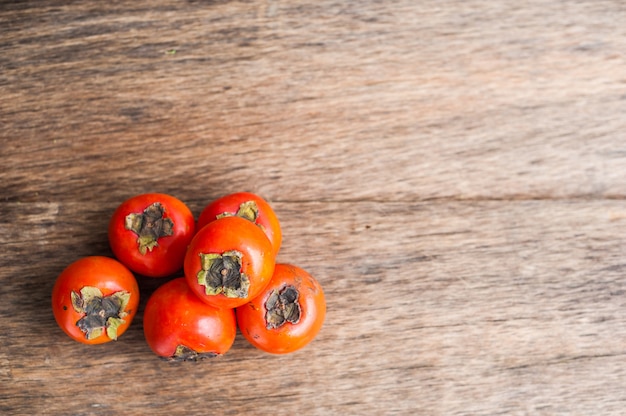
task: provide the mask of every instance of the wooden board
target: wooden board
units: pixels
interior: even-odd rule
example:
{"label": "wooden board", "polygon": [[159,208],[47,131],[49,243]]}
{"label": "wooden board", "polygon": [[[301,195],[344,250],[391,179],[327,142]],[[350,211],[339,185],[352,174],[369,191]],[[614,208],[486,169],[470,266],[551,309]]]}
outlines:
{"label": "wooden board", "polygon": [[[622,414],[626,404],[625,260],[626,256],[626,54],[626,11],[620,1],[534,1],[518,5],[480,1],[264,1],[3,2],[0,6],[0,386],[0,413],[7,414],[395,414],[453,415],[458,414]],[[105,230],[113,210],[126,197],[148,191],[168,192],[186,201],[196,216],[211,199],[240,189],[258,192],[276,208],[285,235],[279,260],[305,267],[324,285],[329,311],[321,334],[303,350],[281,357],[256,351],[240,334],[229,353],[207,362],[174,364],[160,361],[144,343],[141,313],[150,294],[164,281],[139,277],[142,293],[140,311],[129,331],[114,343],[89,348],[69,340],[56,325],[50,309],[50,293],[56,277],[70,262],[87,255],[111,255]]]}

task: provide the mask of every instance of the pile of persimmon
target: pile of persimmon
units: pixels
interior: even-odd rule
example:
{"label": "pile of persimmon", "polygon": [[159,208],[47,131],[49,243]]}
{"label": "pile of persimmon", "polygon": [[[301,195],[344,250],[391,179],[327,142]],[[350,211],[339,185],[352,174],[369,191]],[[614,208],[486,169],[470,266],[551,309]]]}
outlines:
{"label": "pile of persimmon", "polygon": [[320,330],[325,319],[326,305],[322,287],[310,274],[297,266],[275,262],[282,243],[282,231],[277,215],[267,201],[254,193],[238,192],[216,199],[204,208],[196,222],[190,209],[180,200],[170,195],[155,193],[138,195],[123,202],[112,215],[108,230],[109,243],[115,258],[92,256],[80,259],[68,266],[58,277],[52,292],[53,313],[59,326],[74,340],[88,344],[98,344],[115,340],[126,331],[136,314],[139,302],[139,289],[135,274],[151,278],[174,277],[158,287],[149,298],[144,311],[143,326],[146,341],[155,354],[165,359],[178,361],[195,360],[223,354],[233,346],[238,327],[243,336],[254,346],[269,353],[282,354],[298,350],[313,340]]}

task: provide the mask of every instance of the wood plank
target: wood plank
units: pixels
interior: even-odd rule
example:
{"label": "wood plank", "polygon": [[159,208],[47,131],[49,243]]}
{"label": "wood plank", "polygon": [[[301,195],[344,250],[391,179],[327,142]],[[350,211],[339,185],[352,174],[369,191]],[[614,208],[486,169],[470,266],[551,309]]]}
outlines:
{"label": "wood plank", "polygon": [[[111,2],[44,0],[0,3],[0,326],[0,414],[300,414],[494,415],[501,414],[621,415],[626,404],[625,252],[626,198],[626,54],[626,8],[617,0],[531,1],[515,4],[486,1],[336,1],[266,0],[261,2],[145,0]],[[284,357],[258,352],[239,335],[227,355],[207,362],[175,365],[155,358],[143,338],[141,314],[148,297],[163,280],[141,279],[142,301],[134,326],[115,343],[88,348],[71,341],[57,327],[50,310],[50,294],[55,277],[74,259],[93,254],[111,255],[105,229],[114,207],[130,195],[151,191],[169,192],[187,202],[196,215],[212,198],[241,189],[260,193],[276,207],[283,226],[284,242],[279,261],[296,263],[321,280],[328,298],[328,316],[320,336],[304,350]]]}
{"label": "wood plank", "polygon": [[76,195],[130,195],[146,189],[192,192],[199,182],[211,197],[219,193],[225,182],[237,189],[260,189],[269,199],[320,200],[371,200],[549,198],[621,198],[626,194],[625,149],[624,51],[626,47],[625,11],[617,1],[532,2],[524,6],[498,6],[484,0],[421,2],[402,0],[385,5],[374,2],[236,2],[134,2],[111,7],[88,1],[73,2],[70,7],[47,2],[31,7],[4,5],[0,33],[3,40],[0,79],[3,171],[0,175],[2,196],[24,201],[69,200]]}
{"label": "wood plank", "polygon": [[[624,261],[626,238],[613,232],[626,226],[626,211],[621,201],[472,201],[462,202],[371,203],[276,203],[286,235],[280,261],[296,263],[312,272],[323,284],[328,298],[328,317],[320,336],[306,349],[288,356],[273,356],[254,350],[240,335],[226,356],[196,364],[170,364],[153,357],[143,339],[140,313],[131,329],[116,343],[87,348],[68,339],[56,326],[48,308],[50,290],[55,277],[66,263],[80,256],[106,252],[105,219],[113,204],[105,208],[93,203],[2,203],[1,244],[12,255],[1,257],[0,316],[6,317],[0,337],[2,363],[0,409],[28,415],[44,409],[51,414],[149,412],[157,414],[210,411],[221,414],[306,412],[313,414],[391,414],[395,413],[446,414],[542,413],[551,414],[619,414],[624,406],[626,329],[620,323],[625,303]],[[142,280],[143,305],[156,283]]]}

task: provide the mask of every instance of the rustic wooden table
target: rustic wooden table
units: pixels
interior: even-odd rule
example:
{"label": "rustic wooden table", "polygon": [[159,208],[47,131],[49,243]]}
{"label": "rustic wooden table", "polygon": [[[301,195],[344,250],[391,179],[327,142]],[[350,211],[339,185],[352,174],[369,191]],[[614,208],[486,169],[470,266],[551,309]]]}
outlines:
{"label": "rustic wooden table", "polygon": [[[535,0],[530,2],[377,0],[308,2],[297,0],[223,1],[44,1],[1,2],[0,20],[0,413],[25,415],[194,414],[404,414],[449,415],[534,414],[593,415],[623,414],[626,404],[626,25],[626,8],[621,0]],[[313,343],[292,355],[274,356],[255,350],[240,334],[227,355],[198,363],[170,363],[159,360],[144,343],[141,312],[149,295],[163,281],[141,278],[142,304],[134,324],[117,342],[88,348],[69,339],[57,327],[50,309],[50,292],[56,276],[71,262],[86,255],[111,255],[105,229],[114,208],[128,196],[149,191],[169,192],[186,202],[197,216],[205,204],[221,195],[243,189],[261,194],[273,204],[283,225],[284,243],[278,259],[308,269],[324,286],[329,307],[324,327]]]}

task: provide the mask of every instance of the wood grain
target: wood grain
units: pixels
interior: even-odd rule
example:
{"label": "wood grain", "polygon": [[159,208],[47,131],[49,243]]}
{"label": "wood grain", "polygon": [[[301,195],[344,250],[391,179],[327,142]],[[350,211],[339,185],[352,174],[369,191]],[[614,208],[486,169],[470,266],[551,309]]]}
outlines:
{"label": "wood grain", "polygon": [[[414,2],[406,0],[380,5],[373,1],[348,3],[260,2],[137,2],[116,7],[81,1],[67,6],[45,5],[3,12],[2,119],[8,174],[3,186],[13,186],[7,194],[22,200],[63,199],[63,195],[110,194],[111,180],[129,193],[152,186],[176,191],[191,176],[212,192],[227,177],[232,186],[260,188],[271,199],[279,196],[272,183],[296,200],[366,199],[561,197],[618,197],[626,193],[623,177],[625,143],[614,136],[625,129],[624,51],[626,47],[623,9],[617,1],[532,2],[526,7],[495,6],[483,1]],[[52,159],[61,187],[45,187],[44,167],[37,176],[25,176],[21,165],[47,166]],[[99,180],[83,181],[86,168]],[[178,160],[176,172],[171,172],[171,159]],[[8,156],[28,154],[28,158]]]}
{"label": "wood grain", "polygon": [[[291,413],[306,409],[316,414],[351,413],[400,413],[420,410],[427,414],[517,412],[589,413],[597,410],[602,397],[602,411],[619,413],[624,406],[622,385],[625,330],[621,322],[626,286],[623,278],[625,237],[616,239],[613,230],[626,225],[626,212],[621,202],[522,202],[394,203],[277,203],[286,233],[281,261],[292,261],[314,271],[328,293],[328,319],[320,336],[305,350],[280,358],[256,351],[239,336],[232,350],[220,359],[196,364],[173,365],[156,360],[142,339],[141,316],[118,343],[94,348],[80,346],[67,339],[57,328],[46,307],[54,278],[63,265],[63,261],[106,249],[106,237],[94,204],[65,204],[65,214],[49,204],[15,204],[23,216],[18,223],[48,236],[27,235],[25,239],[55,246],[30,252],[18,250],[11,259],[29,255],[31,267],[6,261],[1,266],[6,276],[21,275],[20,279],[6,279],[1,297],[14,300],[1,306],[2,316],[11,317],[2,337],[5,342],[3,384],[14,410],[27,414],[44,408],[51,413],[63,413],[69,403],[96,412],[147,411],[145,405],[161,412],[202,412],[209,401],[215,413]],[[311,218],[327,218],[323,225],[311,227]],[[61,243],[69,233],[78,244]],[[361,215],[342,215],[348,206]],[[127,398],[124,405],[116,403],[116,394]],[[142,285],[146,295],[154,284]]]}
{"label": "wood grain", "polygon": [[[622,319],[626,304],[626,136],[626,8],[617,0],[500,2],[415,1],[166,1],[79,1],[0,2],[0,326],[0,413],[13,415],[196,414],[257,414],[620,415],[626,405],[626,327]],[[310,346],[289,356],[272,356],[253,349],[239,334],[231,352],[210,362],[174,364],[157,360],[143,339],[141,313],[151,292],[164,281],[141,278],[142,302],[135,323],[117,342],[88,348],[71,341],[57,328],[48,303],[54,279],[73,259],[92,254],[110,255],[105,228],[115,207],[129,195],[150,191],[169,192],[185,201],[196,215],[212,198],[242,189],[260,193],[276,208],[285,236],[279,260],[303,266],[322,282],[327,297],[328,315],[322,332]]]}

